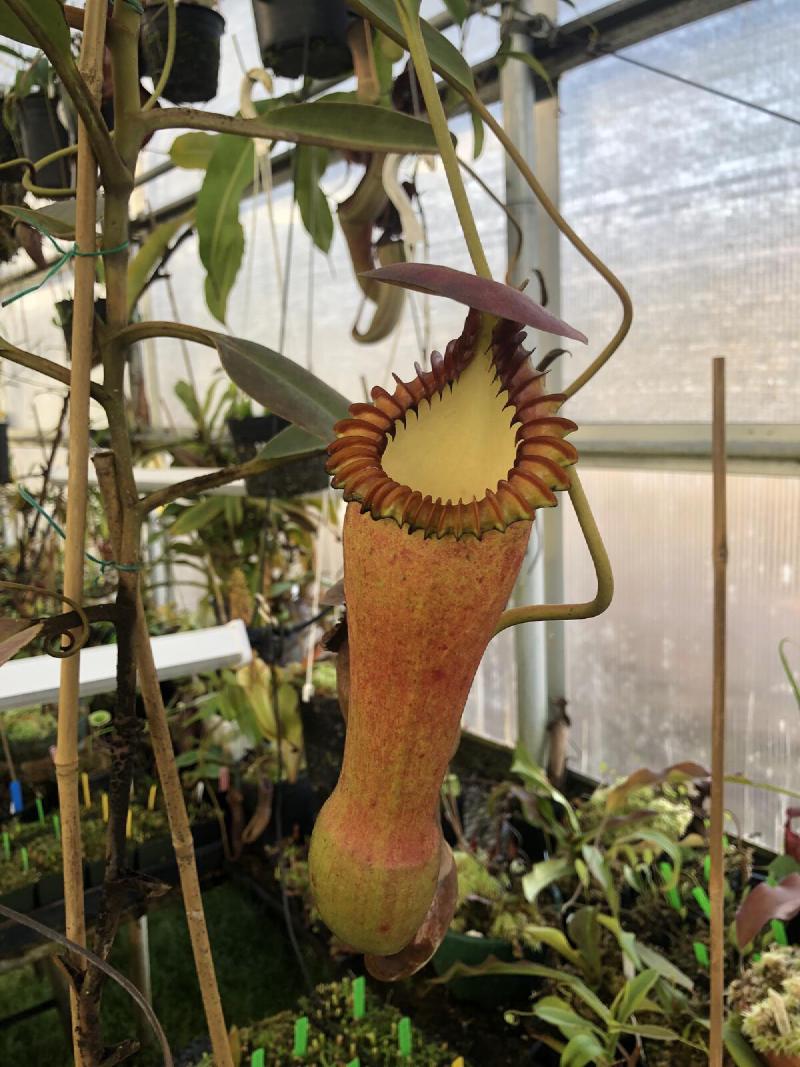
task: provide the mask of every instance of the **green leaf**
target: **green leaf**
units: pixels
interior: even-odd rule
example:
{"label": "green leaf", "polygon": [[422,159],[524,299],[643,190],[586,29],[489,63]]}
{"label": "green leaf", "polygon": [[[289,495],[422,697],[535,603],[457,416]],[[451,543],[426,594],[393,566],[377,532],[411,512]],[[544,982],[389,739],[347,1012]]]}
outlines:
{"label": "green leaf", "polygon": [[179,380],[174,387],[174,392],[176,396],[183,405],[187,412],[198,425],[202,423],[202,415],[200,406],[196,392],[193,386],[190,382],[183,380]]}
{"label": "green leaf", "polygon": [[515,751],[511,772],[521,777],[529,787],[535,786],[564,808],[571,826],[575,833],[580,833],[581,828],[579,822],[572,806],[565,796],[551,784],[543,769],[535,764],[522,745],[518,745]]}
{"label": "green leaf", "polygon": [[38,40],[27,26],[11,12],[6,4],[0,2],[0,35],[60,55],[68,55],[70,50],[70,35],[60,0],[27,0],[27,7],[30,14],[42,36],[42,40]]}
{"label": "green leaf", "polygon": [[326,441],[332,439],[334,423],[347,416],[349,403],[342,395],[299,365],[266,347],[244,339],[209,333],[218,351],[225,371],[245,393],[275,413],[295,424],[318,438]]}
{"label": "green leaf", "polygon": [[743,785],[794,798],[800,800],[800,792],[782,787],[776,786],[770,783],[756,781],[746,776],[739,774],[727,774],[723,780],[727,783]]}
{"label": "green leaf", "polygon": [[75,201],[67,201],[66,203],[73,205],[73,216],[71,220],[59,218],[58,214],[50,210],[58,205],[48,204],[47,209],[35,211],[31,208],[20,204],[0,204],[0,210],[21,222],[26,222],[35,229],[40,229],[57,239],[67,240],[75,237]]}
{"label": "green leaf", "polygon": [[28,625],[27,620],[0,620],[0,666],[7,662],[38,635],[42,628],[42,623]]}
{"label": "green leaf", "polygon": [[590,1033],[597,1028],[571,1008],[567,1002],[556,996],[545,996],[536,1002],[533,1009],[533,1014],[547,1023],[558,1028],[565,1037],[572,1038],[577,1033]]}
{"label": "green leaf", "polygon": [[211,161],[219,135],[210,134],[194,131],[176,137],[170,148],[169,154],[174,165],[186,169],[206,169]]}
{"label": "green leaf", "polygon": [[481,155],[483,150],[485,138],[485,129],[483,119],[476,109],[470,107],[470,113],[473,129],[473,160],[477,160]]}
{"label": "green leaf", "polygon": [[582,961],[580,955],[571,945],[562,931],[553,927],[529,925],[525,928],[526,940],[544,944],[556,951],[564,958],[578,968],[582,968]]}
{"label": "green leaf", "polygon": [[283,430],[268,442],[258,454],[259,458],[264,459],[297,458],[318,454],[324,451],[329,442],[295,425],[291,425]]}
{"label": "green leaf", "polygon": [[571,862],[564,856],[538,862],[523,878],[522,883],[523,890],[526,900],[530,903],[535,903],[538,896],[547,886],[560,879],[567,876],[573,869]]}
{"label": "green leaf", "polygon": [[[471,95],[475,92],[472,72],[467,62],[455,46],[443,35],[436,30],[426,20],[421,20],[422,31],[425,44],[432,65],[436,71],[458,85],[466,94]],[[394,0],[353,0],[348,4],[352,10],[368,20],[391,39],[406,47],[405,37],[395,7]]]}
{"label": "green leaf", "polygon": [[603,1067],[609,1062],[602,1045],[594,1034],[587,1032],[573,1035],[563,1051],[560,1060],[560,1067],[586,1067],[591,1064]]}
{"label": "green leaf", "polygon": [[450,13],[454,20],[458,25],[462,25],[468,16],[470,11],[470,6],[467,0],[444,0],[445,6]]}
{"label": "green leaf", "polygon": [[219,136],[196,202],[196,222],[201,260],[206,270],[205,294],[207,306],[216,319],[224,323],[228,296],[239,271],[244,251],[244,232],[239,220],[239,207],[241,198],[253,179],[254,147],[252,139],[226,134]]}
{"label": "green leaf", "polygon": [[511,50],[505,51],[502,49],[497,53],[498,65],[502,66],[506,59],[513,59],[525,63],[532,71],[536,75],[546,84],[551,95],[555,95],[555,86],[549,73],[543,63],[535,56],[526,52],[512,51]]}
{"label": "green leaf", "polygon": [[587,844],[582,847],[582,855],[589,871],[604,893],[612,911],[616,915],[619,909],[619,894],[616,888],[613,875],[602,853],[596,846]]}
{"label": "green leaf", "polygon": [[682,987],[691,992],[695,986],[692,979],[677,967],[669,960],[655,950],[637,940],[636,945],[636,950],[643,966],[655,970],[663,978],[674,985]]}
{"label": "green leaf", "polygon": [[672,1041],[681,1040],[680,1035],[674,1031],[664,1027],[648,1024],[636,1024],[631,1026],[623,1025],[614,1026],[614,1032],[629,1034],[653,1040]]}
{"label": "green leaf", "polygon": [[583,907],[576,912],[569,921],[569,935],[579,951],[579,965],[590,985],[595,986],[599,983],[602,971],[601,936],[601,928],[597,921],[597,907]]}
{"label": "green leaf", "polygon": [[626,1024],[630,1018],[638,1009],[640,1005],[647,997],[650,991],[659,979],[658,973],[653,969],[645,971],[626,982],[612,1004],[612,1012],[619,1023]]}
{"label": "green leaf", "polygon": [[224,513],[226,497],[222,496],[215,496],[203,499],[187,508],[169,528],[168,532],[170,537],[175,537],[190,533],[202,528]]}
{"label": "green leaf", "polygon": [[182,227],[194,219],[194,209],[191,210],[164,222],[155,227],[143,242],[135,256],[131,260],[128,272],[128,312],[130,316],[151,275],[158,265],[173,238]]}
{"label": "green leaf", "polygon": [[324,174],[328,160],[328,149],[308,145],[298,145],[294,154],[294,194],[304,226],[316,245],[325,253],[329,251],[333,235],[333,219],[327,198],[320,187],[320,180]]}
{"label": "green leaf", "polygon": [[741,1020],[739,1016],[734,1016],[726,1021],[723,1028],[723,1038],[726,1049],[737,1067],[763,1067],[763,1061],[752,1048],[741,1032]]}
{"label": "green leaf", "polygon": [[355,103],[330,102],[323,100],[281,107],[271,111],[265,120],[264,137],[274,140],[284,140],[349,151],[373,151],[407,153],[438,153],[432,128],[428,122],[381,106]]}

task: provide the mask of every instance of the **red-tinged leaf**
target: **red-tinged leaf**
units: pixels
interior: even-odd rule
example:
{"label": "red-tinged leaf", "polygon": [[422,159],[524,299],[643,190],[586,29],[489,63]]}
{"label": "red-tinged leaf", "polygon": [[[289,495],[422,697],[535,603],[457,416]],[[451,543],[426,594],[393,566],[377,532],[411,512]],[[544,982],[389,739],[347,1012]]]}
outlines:
{"label": "red-tinged leaf", "polygon": [[800,913],[800,874],[791,874],[775,887],[765,883],[761,884],[752,891],[738,910],[736,917],[736,926],[737,940],[740,950],[750,943],[764,926],[773,919],[788,922]]}
{"label": "red-tinged leaf", "polygon": [[432,295],[443,296],[480,311],[550,333],[587,343],[585,335],[546,311],[522,292],[502,283],[440,265],[413,263],[400,263],[365,272],[361,276]]}
{"label": "red-tinged leaf", "polygon": [[7,662],[38,635],[42,628],[42,624],[28,625],[24,620],[20,623],[16,620],[2,620],[2,629],[0,629],[0,667]]}
{"label": "red-tinged leaf", "polygon": [[606,800],[606,807],[609,812],[614,811],[623,805],[626,798],[632,793],[646,787],[651,787],[667,781],[695,779],[705,779],[710,776],[709,771],[700,765],[692,762],[681,762],[655,772],[647,768],[642,768],[634,772],[618,785],[609,791]]}

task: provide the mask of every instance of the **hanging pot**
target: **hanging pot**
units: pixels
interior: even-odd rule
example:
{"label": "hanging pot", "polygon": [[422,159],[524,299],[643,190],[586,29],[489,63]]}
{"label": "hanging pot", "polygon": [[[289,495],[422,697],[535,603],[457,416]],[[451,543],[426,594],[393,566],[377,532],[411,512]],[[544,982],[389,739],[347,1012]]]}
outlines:
{"label": "hanging pot", "polygon": [[[246,478],[247,494],[254,497],[275,497],[287,499],[307,493],[317,492],[329,486],[330,478],[325,469],[325,456],[311,456],[289,461],[272,470]],[[244,461],[253,458],[262,446],[291,424],[278,416],[270,414],[227,420],[238,459]]]}
{"label": "hanging pot", "polygon": [[[15,105],[17,121],[23,155],[34,162],[69,145],[67,131],[58,117],[55,100],[38,91],[16,100]],[[35,181],[37,185],[54,189],[66,188],[71,185],[71,165],[68,159],[61,158],[53,161],[36,171]]]}
{"label": "hanging pot", "polygon": [[[162,97],[173,104],[207,102],[216,97],[220,60],[220,41],[226,23],[219,13],[204,5],[185,2],[176,6],[177,34],[174,61]],[[157,82],[163,70],[167,50],[168,24],[166,4],[157,4],[146,9],[141,22],[140,41],[140,59],[142,72]]]}
{"label": "hanging pot", "polygon": [[321,79],[341,76],[352,70],[352,60],[347,41],[348,18],[345,3],[341,0],[253,0],[253,5],[257,36],[264,65],[278,75],[293,78],[301,75]]}

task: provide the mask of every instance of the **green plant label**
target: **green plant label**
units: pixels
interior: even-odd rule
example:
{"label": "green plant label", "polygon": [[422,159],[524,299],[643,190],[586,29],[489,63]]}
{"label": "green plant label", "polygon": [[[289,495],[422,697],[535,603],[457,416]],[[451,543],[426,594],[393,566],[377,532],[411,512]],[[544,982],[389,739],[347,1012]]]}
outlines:
{"label": "green plant label", "polygon": [[353,1018],[356,1020],[363,1018],[365,1014],[365,998],[366,994],[365,983],[365,978],[362,975],[354,980],[353,985]]}
{"label": "green plant label", "polygon": [[297,1056],[303,1056],[307,1053],[309,1030],[309,1020],[305,1015],[296,1020],[294,1027],[294,1041],[293,1054]]}

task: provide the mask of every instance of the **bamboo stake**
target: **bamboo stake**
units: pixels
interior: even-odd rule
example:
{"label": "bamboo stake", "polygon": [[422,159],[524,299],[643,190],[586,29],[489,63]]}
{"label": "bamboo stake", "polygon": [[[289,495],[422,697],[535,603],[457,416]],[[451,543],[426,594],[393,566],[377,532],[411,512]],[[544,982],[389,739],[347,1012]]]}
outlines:
{"label": "bamboo stake", "polygon": [[[83,600],[84,566],[88,471],[90,376],[93,344],[95,260],[89,256],[75,259],[75,280],[69,422],[69,463],[66,536],[64,555],[64,594],[80,605]],[[80,814],[78,795],[78,716],[80,653],[64,659],[61,666],[57,742],[55,759],[62,831],[66,936],[80,945],[86,946]],[[77,165],[76,244],[84,253],[96,250],[96,203],[97,165],[86,128],[79,119]],[[106,0],[86,0],[84,32],[79,62],[79,71],[95,101],[100,100],[107,8]],[[70,990],[75,1067],[89,1067],[81,1049],[78,998],[74,986]],[[86,968],[85,958],[74,958],[73,963],[81,972]]]}
{"label": "bamboo stake", "polygon": [[[136,583],[135,645],[140,687],[147,716],[151,740],[178,866],[187,923],[216,1067],[234,1067],[216,978],[195,860],[194,845],[159,684],[136,573],[120,573],[120,581]],[[121,551],[123,519],[115,471],[115,455],[109,451],[94,455],[93,459],[108,521],[115,554]]]}
{"label": "bamboo stake", "polygon": [[725,389],[725,359],[718,356],[713,361],[712,475],[713,483],[713,566],[714,570],[713,625],[712,755],[711,760],[710,839],[710,896],[711,906],[710,929],[711,957],[710,1035],[709,1067],[723,1067],[723,1038],[725,973],[724,874],[724,817],[726,636],[726,585],[727,563]]}

